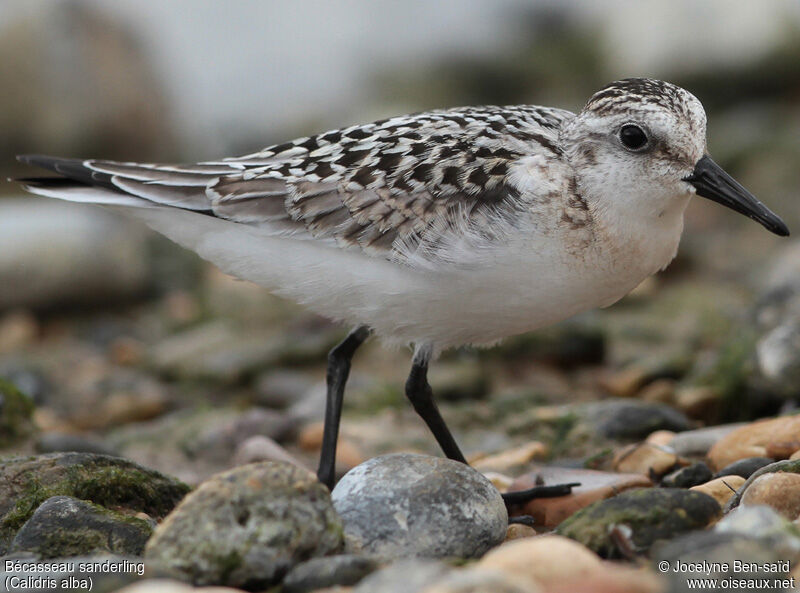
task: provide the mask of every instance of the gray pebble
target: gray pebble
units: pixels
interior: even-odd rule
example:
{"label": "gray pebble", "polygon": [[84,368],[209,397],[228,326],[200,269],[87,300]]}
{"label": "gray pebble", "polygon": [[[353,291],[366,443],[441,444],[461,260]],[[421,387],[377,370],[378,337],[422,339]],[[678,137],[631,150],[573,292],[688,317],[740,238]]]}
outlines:
{"label": "gray pebble", "polygon": [[10,553],[31,552],[42,558],[66,557],[105,552],[126,555],[141,555],[153,529],[147,521],[120,514],[90,503],[67,496],[54,496],[43,502],[17,533],[10,546]]}
{"label": "gray pebble", "polygon": [[333,504],[343,521],[348,548],[355,552],[365,552],[385,557],[419,556],[424,557],[477,557],[504,540],[509,517],[500,493],[482,474],[464,464],[443,458],[408,454],[392,454],[371,459],[348,472],[337,485],[332,494]]}
{"label": "gray pebble", "polygon": [[282,583],[282,593],[305,593],[319,589],[340,585],[345,586],[355,585],[366,576],[376,570],[379,565],[378,560],[365,556],[344,554],[333,556],[314,558],[296,566],[288,572]]}

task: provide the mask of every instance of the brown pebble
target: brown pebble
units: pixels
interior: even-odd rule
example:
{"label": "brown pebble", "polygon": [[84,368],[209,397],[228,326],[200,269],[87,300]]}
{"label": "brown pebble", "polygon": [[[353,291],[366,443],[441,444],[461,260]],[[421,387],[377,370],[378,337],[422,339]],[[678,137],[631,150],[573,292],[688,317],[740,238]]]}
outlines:
{"label": "brown pebble", "polygon": [[562,582],[566,578],[572,578],[595,574],[602,569],[603,563],[596,554],[584,546],[568,538],[556,535],[544,535],[535,537],[518,539],[504,543],[490,551],[478,562],[477,567],[498,570],[510,575],[522,577],[533,585],[548,586]]}
{"label": "brown pebble", "polygon": [[505,541],[507,541],[529,537],[538,535],[537,531],[532,526],[521,524],[510,524],[507,529]]}
{"label": "brown pebble", "polygon": [[794,520],[800,517],[800,475],[786,472],[777,472],[762,475],[756,478],[746,489],[741,500],[741,505],[767,505],[783,516],[790,520]]}
{"label": "brown pebble", "polygon": [[675,381],[668,379],[658,379],[643,387],[638,393],[637,397],[645,401],[659,403],[672,403],[675,393]]}
{"label": "brown pebble", "polygon": [[667,588],[661,576],[656,574],[648,567],[632,568],[605,561],[603,570],[581,577],[567,578],[562,582],[545,589],[544,593],[666,593]]}
{"label": "brown pebble", "polygon": [[720,399],[718,391],[710,387],[704,386],[684,387],[676,392],[674,402],[676,407],[692,418],[703,419],[716,412]]}
{"label": "brown pebble", "polygon": [[470,465],[479,471],[493,470],[496,471],[506,471],[526,464],[535,459],[541,459],[547,456],[549,449],[545,444],[537,441],[533,441],[518,447],[493,454],[470,458]]}
{"label": "brown pebble", "polygon": [[317,451],[321,448],[322,444],[324,425],[323,421],[308,423],[300,429],[297,439],[297,445],[305,451],[313,452]]}
{"label": "brown pebble", "polygon": [[669,445],[676,434],[675,432],[666,430],[659,430],[652,433],[647,437],[646,442],[659,446],[669,446]]}
{"label": "brown pebble", "polygon": [[[344,435],[340,435],[337,445],[336,458],[336,463],[339,469],[344,470],[349,469],[358,465],[364,461],[365,457],[358,447]],[[310,452],[317,452],[321,449],[324,426],[323,422],[314,422],[306,425],[300,430],[297,440],[297,444],[302,450]]]}
{"label": "brown pebble", "polygon": [[538,485],[541,479],[545,484],[550,485],[577,482],[581,485],[572,489],[572,493],[566,496],[533,499],[524,505],[520,505],[518,512],[511,514],[525,514],[533,516],[536,524],[551,529],[579,510],[597,501],[612,497],[628,489],[653,486],[651,480],[646,476],[639,474],[626,474],[582,469],[564,468],[549,466],[538,466],[528,473],[518,477],[508,491],[522,490]]}
{"label": "brown pebble", "polygon": [[790,451],[792,445],[785,445],[800,441],[800,416],[787,416],[753,422],[730,432],[715,443],[708,453],[708,458],[714,468],[718,470],[738,460],[751,457],[777,457],[768,454],[768,449],[786,454],[782,458],[786,458],[800,447],[796,447]]}
{"label": "brown pebble", "polygon": [[498,473],[499,472],[484,471],[483,474],[501,493],[506,492],[514,481],[514,479],[504,474]]}
{"label": "brown pebble", "polygon": [[720,477],[699,485],[690,488],[690,490],[701,492],[713,497],[722,508],[742,485],[746,480],[740,476],[732,475]]}
{"label": "brown pebble", "polygon": [[662,447],[645,442],[628,446],[619,451],[613,460],[613,468],[617,471],[623,473],[636,473],[648,476],[662,476],[682,462],[675,453],[666,447]]}
{"label": "brown pebble", "polygon": [[630,367],[624,369],[607,373],[601,376],[599,380],[600,386],[611,394],[620,397],[633,397],[639,390],[647,378],[648,374],[646,369],[638,367]]}

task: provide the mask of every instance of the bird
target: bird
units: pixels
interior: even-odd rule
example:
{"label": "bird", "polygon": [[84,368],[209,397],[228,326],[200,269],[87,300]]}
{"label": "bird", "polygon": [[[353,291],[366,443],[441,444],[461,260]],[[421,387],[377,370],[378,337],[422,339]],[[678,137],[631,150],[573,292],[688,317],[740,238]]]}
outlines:
{"label": "bird", "polygon": [[[683,227],[685,209],[695,194],[744,214],[779,236],[789,236],[787,225],[709,157],[706,140],[706,114],[700,101],[688,91],[668,82],[646,78],[628,78],[609,83],[592,95],[580,111],[533,105],[462,107],[421,112],[343,128],[270,146],[252,154],[193,164],[160,164],[23,155],[18,160],[59,175],[18,179],[30,193],[71,201],[97,204],[131,215],[234,276],[255,283],[354,329],[328,354],[326,411],[317,478],[331,489],[335,481],[335,455],[344,393],[354,353],[372,335],[389,345],[413,347],[411,368],[404,388],[408,399],[449,459],[467,462],[439,411],[427,378],[429,365],[443,350],[464,345],[489,346],[507,337],[551,325],[586,310],[613,304],[651,275],[665,268],[676,255]],[[566,494],[574,484],[535,487],[524,492],[503,494],[508,506],[533,497]]]}

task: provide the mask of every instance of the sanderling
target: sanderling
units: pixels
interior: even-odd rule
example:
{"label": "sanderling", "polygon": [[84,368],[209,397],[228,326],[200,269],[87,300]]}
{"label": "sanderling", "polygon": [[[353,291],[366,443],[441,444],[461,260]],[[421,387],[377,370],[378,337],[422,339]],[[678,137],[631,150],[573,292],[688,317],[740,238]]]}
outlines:
{"label": "sanderling", "polygon": [[466,461],[435,405],[427,377],[429,361],[442,349],[462,344],[484,344],[560,321],[584,310],[613,303],[674,258],[682,231],[684,211],[693,193],[709,198],[752,218],[777,235],[789,235],[785,224],[706,155],[706,117],[699,99],[675,85],[651,79],[627,79],[611,83],[593,95],[579,113],[539,106],[471,107],[432,111],[354,126],[280,144],[246,156],[188,165],[171,165],[23,156],[19,160],[57,172],[61,177],[21,179],[31,193],[73,201],[95,203],[124,210],[233,275],[257,283],[329,317],[356,327],[329,355],[324,436],[318,475],[328,487],[334,483],[335,452],[344,389],[354,352],[373,332],[388,342],[415,346],[405,393],[449,458]]}

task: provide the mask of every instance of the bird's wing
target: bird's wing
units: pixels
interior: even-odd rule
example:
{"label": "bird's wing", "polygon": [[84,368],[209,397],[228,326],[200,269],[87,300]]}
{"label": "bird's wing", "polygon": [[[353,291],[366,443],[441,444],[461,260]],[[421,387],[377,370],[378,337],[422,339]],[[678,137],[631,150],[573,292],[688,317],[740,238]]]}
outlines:
{"label": "bird's wing", "polygon": [[[56,171],[84,189],[89,186],[100,189],[85,201],[120,201],[121,206],[158,205],[198,211],[243,224],[259,227],[269,233],[287,233],[298,238],[325,240],[377,256],[394,257],[423,249],[433,253],[445,230],[463,224],[488,231],[494,219],[519,211],[520,192],[508,175],[511,166],[525,156],[540,154],[552,158],[559,158],[558,129],[571,112],[533,106],[459,108],[404,116],[329,132],[288,142],[242,157],[189,165],[164,165],[28,156],[20,160]],[[70,189],[68,181],[43,179],[28,180],[28,188],[60,197]]]}

